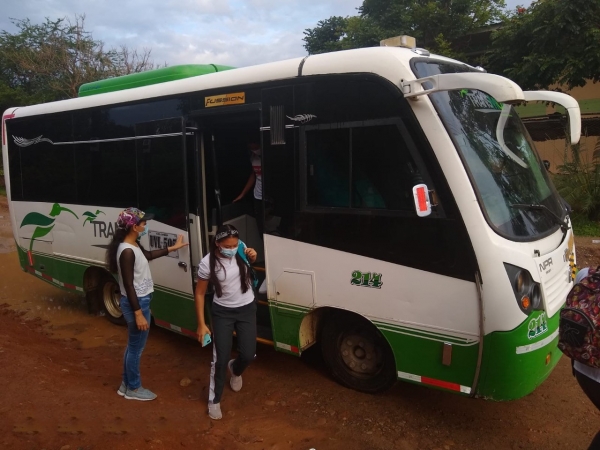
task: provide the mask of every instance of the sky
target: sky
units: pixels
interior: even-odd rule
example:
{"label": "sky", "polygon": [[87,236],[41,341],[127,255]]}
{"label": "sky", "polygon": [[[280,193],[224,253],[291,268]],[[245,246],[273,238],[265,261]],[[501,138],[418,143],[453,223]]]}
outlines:
{"label": "sky", "polygon": [[[303,45],[304,29],[316,27],[318,21],[334,16],[354,16],[363,0],[119,0],[22,0],[4,2],[0,19],[0,30],[11,32],[18,31],[9,19],[30,19],[33,24],[43,23],[46,17],[53,20],[63,17],[74,19],[75,15],[85,14],[85,30],[91,32],[94,39],[103,41],[108,48],[124,45],[131,50],[151,50],[151,59],[157,64],[220,64],[242,67],[307,55]],[[514,9],[517,5],[528,6],[532,0],[505,0],[507,7]]]}

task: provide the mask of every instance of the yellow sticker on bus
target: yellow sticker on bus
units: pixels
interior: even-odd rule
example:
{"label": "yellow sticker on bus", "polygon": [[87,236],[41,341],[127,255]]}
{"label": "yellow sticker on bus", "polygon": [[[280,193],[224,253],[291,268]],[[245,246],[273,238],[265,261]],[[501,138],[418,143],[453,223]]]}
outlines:
{"label": "yellow sticker on bus", "polygon": [[245,104],[245,92],[238,92],[236,93],[224,94],[206,97],[205,98],[205,107],[211,107],[227,105],[240,104]]}

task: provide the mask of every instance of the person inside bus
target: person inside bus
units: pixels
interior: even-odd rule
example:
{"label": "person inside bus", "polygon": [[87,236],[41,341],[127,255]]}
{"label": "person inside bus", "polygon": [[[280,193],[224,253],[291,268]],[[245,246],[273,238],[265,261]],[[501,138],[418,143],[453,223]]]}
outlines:
{"label": "person inside bus", "polygon": [[[218,229],[210,247],[210,252],[201,260],[198,270],[198,280],[195,290],[195,301],[198,326],[197,330],[198,340],[203,343],[206,335],[212,336],[213,346],[213,359],[211,365],[208,404],[208,414],[211,419],[222,419],[221,400],[225,381],[226,369],[230,374],[230,388],[237,393],[242,387],[242,374],[255,357],[257,332],[256,315],[257,308],[251,284],[251,270],[240,254],[239,246],[250,263],[255,261],[257,254],[254,249],[246,247],[239,239],[239,231],[233,225],[223,225]],[[207,327],[204,315],[205,296],[209,283],[213,286],[215,294],[213,298],[211,313],[211,323],[212,331]],[[231,359],[232,342],[234,329],[236,333],[239,353],[235,359]]]}
{"label": "person inside bus", "polygon": [[117,393],[127,399],[143,401],[149,401],[157,398],[156,394],[141,386],[140,365],[140,359],[146,343],[149,332],[150,314],[150,306],[153,290],[153,282],[148,261],[167,255],[171,252],[188,245],[183,242],[183,236],[179,235],[173,246],[153,251],[146,251],[139,242],[139,238],[147,233],[147,222],[153,216],[131,206],[120,213],[116,222],[117,226],[114,236],[108,247],[106,254],[106,262],[111,273],[118,273],[119,284],[122,295],[120,302],[120,307],[127,324],[128,340],[124,355],[122,381]]}
{"label": "person inside bus", "polygon": [[259,143],[255,142],[251,142],[248,146],[252,168],[252,170],[246,183],[240,194],[233,200],[234,203],[242,200],[253,187],[254,207],[257,225],[261,239],[263,238],[264,226],[264,219],[262,179],[262,168],[261,147]]}

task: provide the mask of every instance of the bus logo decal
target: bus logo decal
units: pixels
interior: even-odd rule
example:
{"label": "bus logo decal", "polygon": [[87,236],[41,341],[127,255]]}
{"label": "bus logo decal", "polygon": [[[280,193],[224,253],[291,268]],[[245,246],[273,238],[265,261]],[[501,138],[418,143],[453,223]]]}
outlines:
{"label": "bus logo decal", "polygon": [[13,136],[13,139],[16,145],[20,147],[26,147],[43,142],[48,142],[53,145],[55,144],[49,139],[43,137],[43,135],[42,135],[30,140],[25,138]]}
{"label": "bus logo decal", "polygon": [[553,263],[552,258],[548,258],[548,259],[541,263],[539,265],[540,272],[541,272],[545,271],[548,267],[553,265]]}
{"label": "bus logo decal", "polygon": [[205,108],[211,107],[228,105],[239,104],[245,104],[245,92],[238,92],[236,93],[224,94],[206,97],[205,98]]}
{"label": "bus logo decal", "polygon": [[360,271],[356,270],[352,272],[351,281],[351,285],[364,287],[375,288],[380,289],[383,284],[381,280],[383,275],[380,273],[374,273],[368,272],[364,273]]}
{"label": "bus logo decal", "polygon": [[528,339],[530,340],[535,338],[547,332],[548,330],[548,326],[546,316],[547,315],[543,312],[536,318],[531,319],[528,325]]}
{"label": "bus logo decal", "polygon": [[301,124],[305,124],[309,122],[313,119],[317,118],[317,116],[310,114],[301,114],[293,117],[287,116],[286,117],[291,120],[296,122],[300,122]]}
{"label": "bus logo decal", "polygon": [[33,266],[32,248],[35,239],[45,236],[51,232],[54,227],[55,217],[59,216],[62,212],[68,212],[74,215],[78,220],[79,218],[74,212],[67,208],[61,206],[56,202],[47,216],[37,212],[31,212],[25,215],[19,228],[29,225],[34,225],[36,226],[30,238],[30,244],[28,254],[30,266]]}
{"label": "bus logo decal", "polygon": [[110,238],[114,235],[117,228],[116,223],[100,221],[93,220],[89,222],[94,226],[94,237]]}
{"label": "bus logo decal", "polygon": [[103,211],[99,210],[97,210],[95,214],[89,211],[87,211],[83,213],[83,216],[86,216],[86,218],[83,223],[83,227],[88,222],[92,223],[96,219],[99,214],[101,214],[105,215],[105,213]]}

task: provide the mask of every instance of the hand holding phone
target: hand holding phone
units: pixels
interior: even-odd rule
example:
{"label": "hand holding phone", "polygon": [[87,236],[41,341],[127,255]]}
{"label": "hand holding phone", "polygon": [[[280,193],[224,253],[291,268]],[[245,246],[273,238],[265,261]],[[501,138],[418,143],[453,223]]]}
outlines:
{"label": "hand holding phone", "polygon": [[211,337],[209,333],[206,333],[203,338],[202,343],[202,347],[203,347],[211,343]]}

